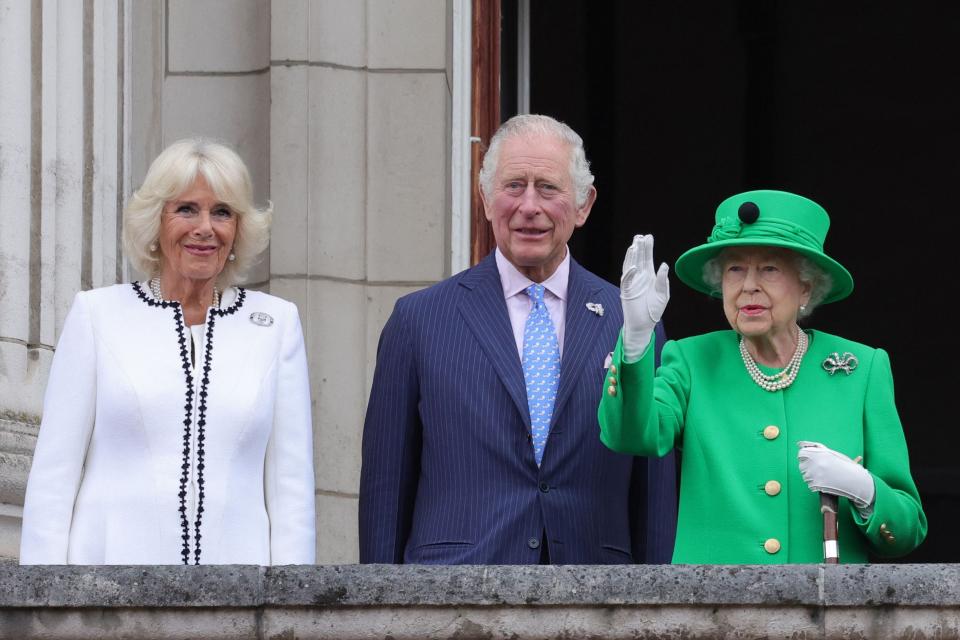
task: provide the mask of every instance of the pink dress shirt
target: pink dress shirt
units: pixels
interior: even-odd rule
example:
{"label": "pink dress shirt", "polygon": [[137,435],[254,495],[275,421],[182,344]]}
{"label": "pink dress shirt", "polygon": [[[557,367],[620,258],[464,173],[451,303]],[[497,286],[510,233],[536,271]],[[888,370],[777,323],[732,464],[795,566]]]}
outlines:
{"label": "pink dress shirt", "polygon": [[[525,291],[528,286],[534,283],[517,269],[497,248],[495,252],[495,257],[519,357],[522,359],[523,336],[526,322],[531,310],[531,300]],[[565,310],[569,277],[570,259],[570,252],[568,247],[565,257],[554,273],[541,283],[545,288],[544,300],[556,331],[561,357],[563,353],[564,345]]]}

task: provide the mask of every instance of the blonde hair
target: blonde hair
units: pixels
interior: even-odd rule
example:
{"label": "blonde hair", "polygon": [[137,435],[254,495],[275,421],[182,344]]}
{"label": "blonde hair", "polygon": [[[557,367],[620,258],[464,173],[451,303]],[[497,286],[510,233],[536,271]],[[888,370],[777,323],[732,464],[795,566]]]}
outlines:
{"label": "blonde hair", "polygon": [[151,277],[158,274],[160,266],[159,250],[150,250],[158,245],[163,206],[189,189],[201,174],[219,199],[228,205],[237,217],[237,231],[232,251],[236,260],[227,262],[218,277],[218,283],[224,287],[241,282],[257,256],[267,247],[273,210],[271,203],[259,210],[253,203],[252,184],[247,167],[237,153],[225,145],[202,138],[189,138],[172,143],[153,161],[140,188],[133,193],[124,210],[123,221],[123,243],[126,254],[135,268]]}

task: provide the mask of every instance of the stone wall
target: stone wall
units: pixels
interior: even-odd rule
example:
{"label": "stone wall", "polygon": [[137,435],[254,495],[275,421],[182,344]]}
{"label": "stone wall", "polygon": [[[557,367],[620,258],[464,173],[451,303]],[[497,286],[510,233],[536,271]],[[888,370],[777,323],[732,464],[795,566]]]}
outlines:
{"label": "stone wall", "polygon": [[608,566],[452,567],[353,565],[296,567],[0,567],[0,638],[141,638],[284,638],[349,640],[457,638],[462,639],[693,639],[720,638],[815,639],[840,638],[943,640],[960,637],[960,567],[953,565],[645,566]]}
{"label": "stone wall", "polygon": [[[180,138],[200,136],[223,141],[235,148],[249,168],[258,205],[267,202],[270,196],[270,3],[262,0],[168,0],[160,7],[133,2],[137,27],[154,35],[158,46],[149,49],[142,43],[131,43],[135,48],[133,82],[137,92],[132,111],[143,114],[143,127],[131,132],[132,146],[139,147],[138,138],[153,130],[153,147],[142,158],[142,164],[134,167],[133,186],[140,185],[149,164],[160,150]],[[268,255],[249,274],[249,283],[260,288],[266,287],[269,277]],[[151,79],[158,68],[161,72],[156,79]]]}
{"label": "stone wall", "polygon": [[0,491],[0,561],[17,557],[19,553],[20,527],[25,489],[38,429],[37,423],[28,416],[7,413],[6,416],[0,414]]}
{"label": "stone wall", "polygon": [[274,202],[275,218],[271,247],[251,273],[249,285],[290,299],[298,304],[307,342],[313,399],[317,483],[318,557],[321,562],[351,562],[357,559],[356,515],[362,423],[380,331],[398,296],[442,279],[450,273],[451,0],[0,0],[0,561],[16,558],[23,498],[49,367],[62,323],[76,292],[136,278],[123,258],[119,238],[122,205],[161,149],[179,138],[198,135],[219,139],[235,147],[250,167],[257,203]]}
{"label": "stone wall", "polygon": [[121,72],[125,38],[123,5],[113,0],[27,2],[23,0],[0,0],[0,559],[16,556],[25,483],[42,407],[42,400],[57,338],[76,291],[118,282],[124,272],[119,243],[119,204],[126,180],[122,107],[125,77]]}
{"label": "stone wall", "polygon": [[314,405],[318,530],[322,531],[318,562],[351,562],[357,559],[357,505],[362,425],[380,331],[399,296],[435,282],[447,275],[448,219],[450,74],[448,68],[448,3],[444,0],[376,0],[343,2],[296,0],[273,0],[271,48],[270,191],[276,210],[270,266],[270,292],[298,303],[304,323]]}

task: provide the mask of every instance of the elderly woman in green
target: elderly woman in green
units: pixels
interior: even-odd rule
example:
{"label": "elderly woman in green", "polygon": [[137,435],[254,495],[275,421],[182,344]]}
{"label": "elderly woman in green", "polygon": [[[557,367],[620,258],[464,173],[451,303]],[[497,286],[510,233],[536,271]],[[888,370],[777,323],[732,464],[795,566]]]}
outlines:
{"label": "elderly woman in green", "polygon": [[853,280],[846,269],[822,251],[830,217],[819,205],[803,197],[779,191],[753,191],[727,198],[717,209],[715,227],[707,242],[684,253],[675,264],[679,280],[699,291],[722,298],[724,313],[731,329],[666,343],[656,373],[650,336],[670,297],[665,263],[654,273],[651,236],[636,236],[626,255],[620,288],[625,324],[612,360],[599,411],[602,442],[617,452],[662,456],[676,446],[683,454],[677,537],[672,561],[679,563],[803,563],[823,560],[822,523],[817,491],[839,496],[839,554],[842,562],[866,562],[869,553],[894,557],[912,551],[925,537],[927,524],[910,471],[905,439],[895,405],[891,370],[887,352],[819,331],[799,328],[798,323],[817,305],[841,300],[852,292]]}

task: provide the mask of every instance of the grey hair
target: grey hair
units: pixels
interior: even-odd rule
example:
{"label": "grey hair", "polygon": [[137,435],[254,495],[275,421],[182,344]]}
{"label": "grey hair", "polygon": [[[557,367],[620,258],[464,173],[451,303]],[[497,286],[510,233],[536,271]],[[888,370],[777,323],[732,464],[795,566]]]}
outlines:
{"label": "grey hair", "polygon": [[[801,282],[810,286],[810,299],[798,313],[798,318],[803,319],[809,317],[815,309],[831,291],[833,286],[833,279],[826,271],[801,254],[791,250],[787,250],[794,262],[794,266],[798,273],[798,278]],[[703,265],[702,274],[703,280],[709,287],[712,294],[719,294],[722,289],[723,261],[727,250],[723,249]]]}
{"label": "grey hair", "polygon": [[519,137],[553,136],[569,145],[571,149],[570,168],[570,176],[574,186],[577,208],[582,207],[586,202],[594,181],[584,149],[582,138],[569,126],[549,116],[537,114],[522,114],[513,117],[501,125],[492,138],[488,149],[483,159],[479,180],[484,196],[489,199],[493,193],[493,184],[498,166],[500,152],[502,144],[506,140]]}
{"label": "grey hair", "polygon": [[151,165],[140,189],[134,192],[125,208],[123,216],[123,243],[126,254],[137,270],[151,277],[160,273],[160,252],[151,248],[159,244],[161,217],[164,205],[186,191],[202,174],[218,199],[228,205],[237,217],[237,231],[232,251],[236,260],[227,262],[216,280],[223,288],[241,282],[257,256],[267,247],[272,216],[272,204],[258,210],[253,202],[252,183],[248,169],[237,153],[225,145],[202,138],[190,138],[174,142],[161,152]]}

